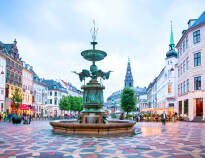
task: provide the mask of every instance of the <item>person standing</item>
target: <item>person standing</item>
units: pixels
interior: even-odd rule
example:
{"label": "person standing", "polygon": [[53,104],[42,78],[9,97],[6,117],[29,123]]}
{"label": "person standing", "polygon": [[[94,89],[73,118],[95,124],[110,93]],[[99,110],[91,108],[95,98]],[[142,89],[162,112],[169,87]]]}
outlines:
{"label": "person standing", "polygon": [[31,122],[31,115],[29,115],[29,125]]}
{"label": "person standing", "polygon": [[161,116],[163,126],[164,125],[166,124],[166,119],[167,117],[165,112],[165,110]]}
{"label": "person standing", "polygon": [[11,122],[11,116],[12,118],[11,113],[8,114],[9,122]]}

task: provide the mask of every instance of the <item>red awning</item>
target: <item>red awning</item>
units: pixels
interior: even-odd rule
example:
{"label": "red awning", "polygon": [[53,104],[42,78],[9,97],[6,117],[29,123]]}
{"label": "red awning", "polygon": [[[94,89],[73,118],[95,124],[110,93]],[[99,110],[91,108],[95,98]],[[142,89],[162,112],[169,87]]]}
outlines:
{"label": "red awning", "polygon": [[29,110],[30,108],[25,104],[20,104],[20,109],[23,110]]}

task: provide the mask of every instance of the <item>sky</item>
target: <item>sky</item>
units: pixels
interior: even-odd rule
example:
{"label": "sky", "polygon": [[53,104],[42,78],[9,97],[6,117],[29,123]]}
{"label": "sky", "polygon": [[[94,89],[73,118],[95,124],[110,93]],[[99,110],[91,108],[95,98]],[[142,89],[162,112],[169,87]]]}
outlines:
{"label": "sky", "polygon": [[131,67],[134,80],[134,86],[147,87],[160,72],[165,65],[165,61],[166,53],[169,48],[170,32],[170,20],[173,24],[173,28],[175,44],[179,41],[183,30],[188,28],[187,24],[188,20],[198,18],[204,10],[205,0],[123,0],[8,0],[0,0],[0,40],[4,43],[12,43],[16,37],[19,52],[22,59],[32,66],[39,77],[47,79],[62,79],[70,82],[79,89],[83,83],[80,82],[77,75],[73,74],[72,71],[80,72],[83,69],[89,69],[91,62],[84,60],[80,54],[83,50],[91,48],[91,37],[90,30],[93,25],[93,19],[95,19],[96,25],[99,30],[97,34],[97,48],[107,52],[107,56],[104,60],[97,62],[97,66],[104,71],[112,70],[109,80],[104,80],[103,83],[105,85],[104,96],[105,99],[115,91],[120,90],[124,87],[124,82],[128,59],[130,56]]}

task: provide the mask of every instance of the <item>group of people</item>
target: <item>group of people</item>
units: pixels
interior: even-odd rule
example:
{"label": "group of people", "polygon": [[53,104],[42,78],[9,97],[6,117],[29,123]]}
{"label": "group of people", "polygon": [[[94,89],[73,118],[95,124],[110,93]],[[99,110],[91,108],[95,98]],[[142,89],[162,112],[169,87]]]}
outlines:
{"label": "group of people", "polygon": [[0,116],[0,121],[4,120],[3,121],[9,120],[9,122],[11,122],[12,116],[10,113],[8,115],[5,111],[4,113],[1,113]]}
{"label": "group of people", "polygon": [[32,116],[30,115],[28,115],[24,113],[19,117],[18,117],[16,113],[12,113],[14,114],[3,112],[5,113],[1,113],[0,116],[0,121],[5,121],[3,122],[7,121],[12,122],[14,123],[16,118],[17,119],[21,119],[22,120],[24,124],[30,124],[32,119]]}
{"label": "group of people", "polygon": [[31,115],[29,115],[23,114],[23,124],[30,124],[31,123],[31,119],[32,119]]}
{"label": "group of people", "polygon": [[[143,116],[140,112],[139,114],[136,114],[132,116],[132,119],[138,122],[139,121],[143,121]],[[163,126],[164,125],[166,124],[167,117],[168,118],[166,113],[165,112],[164,110],[163,113],[160,115]],[[124,113],[123,111],[120,115],[119,119],[122,120],[126,119],[125,118]],[[176,122],[177,113],[176,112],[173,116],[173,121]]]}

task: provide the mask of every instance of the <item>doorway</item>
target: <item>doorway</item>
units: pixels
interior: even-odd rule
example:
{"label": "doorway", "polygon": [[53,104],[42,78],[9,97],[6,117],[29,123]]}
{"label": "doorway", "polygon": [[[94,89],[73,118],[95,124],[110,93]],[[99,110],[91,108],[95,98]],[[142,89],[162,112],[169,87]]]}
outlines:
{"label": "doorway", "polygon": [[197,98],[196,101],[196,116],[203,116],[203,99],[201,98]]}

